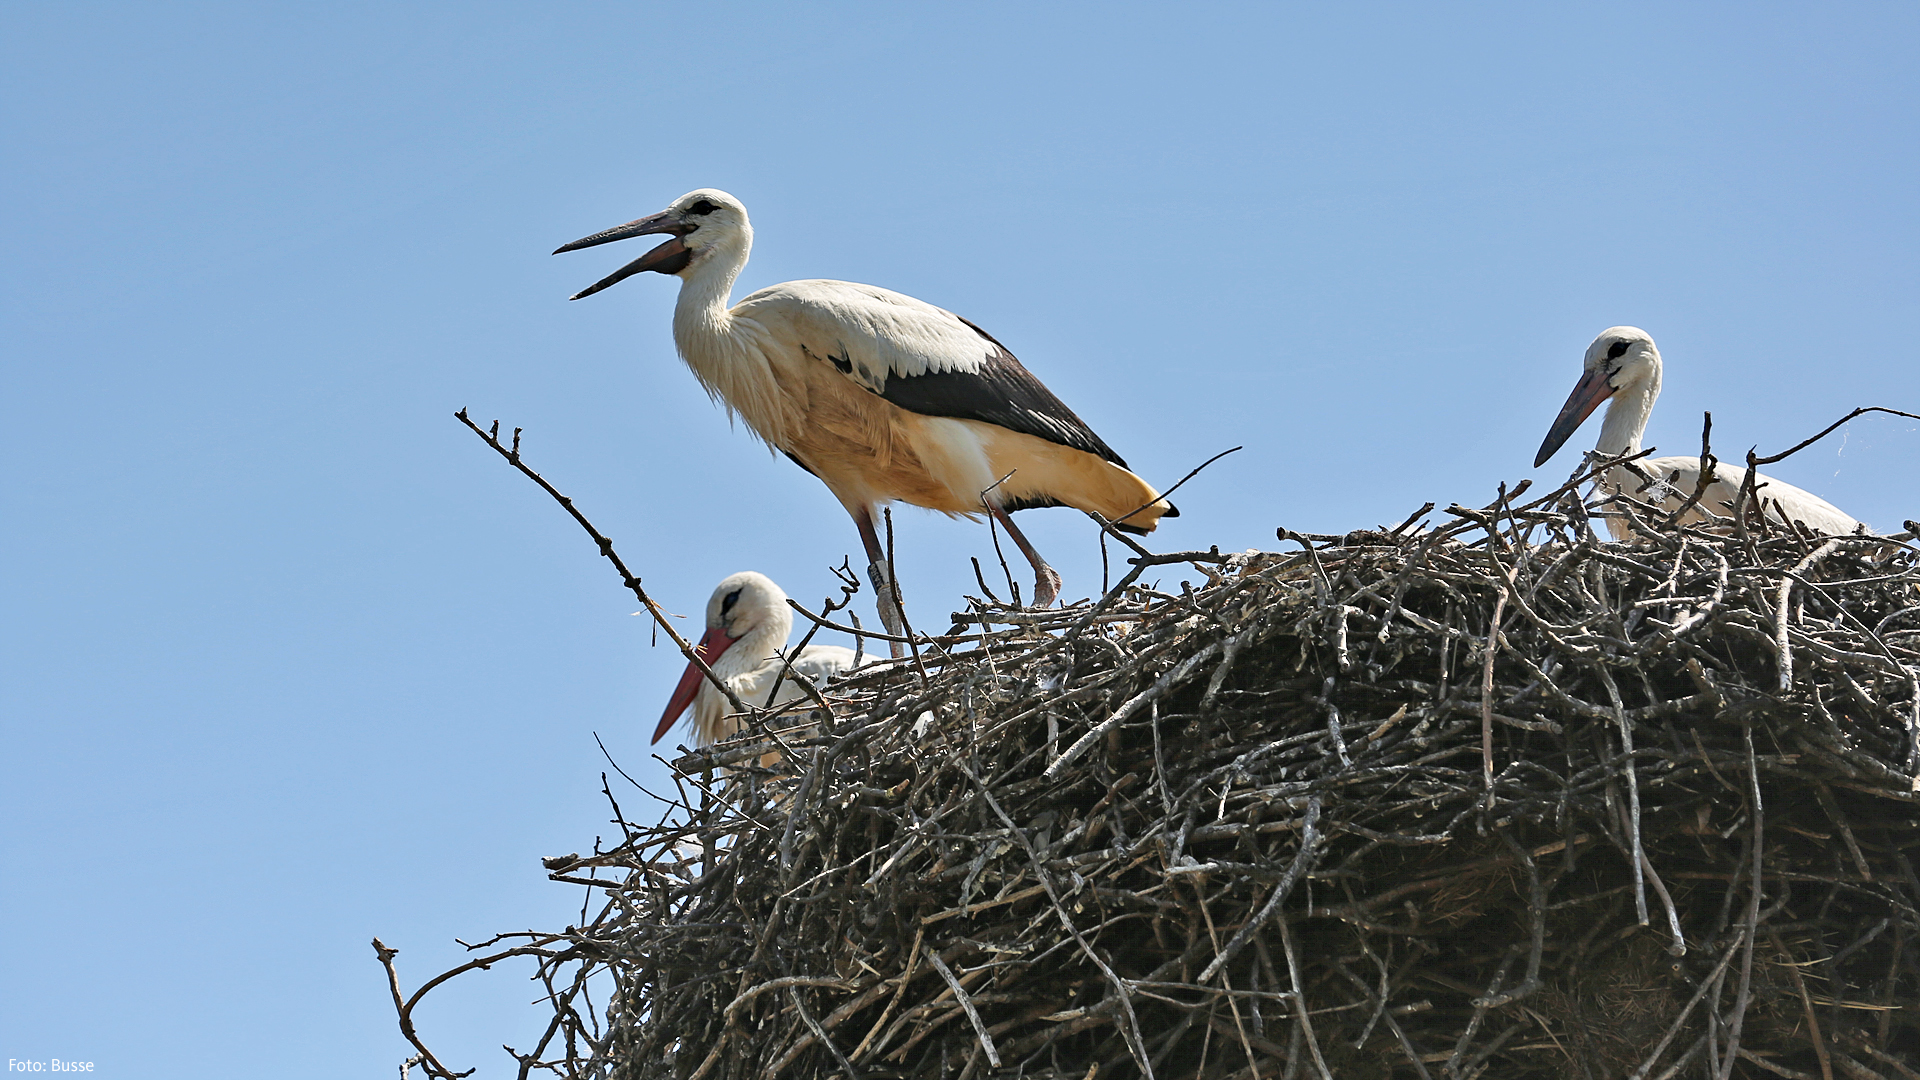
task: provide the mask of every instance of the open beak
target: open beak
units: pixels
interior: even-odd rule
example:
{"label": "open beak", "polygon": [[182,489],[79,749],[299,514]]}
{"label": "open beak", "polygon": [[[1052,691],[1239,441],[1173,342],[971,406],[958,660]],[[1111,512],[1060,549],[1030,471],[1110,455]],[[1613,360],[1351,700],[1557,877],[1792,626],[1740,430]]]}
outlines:
{"label": "open beak", "polygon": [[[650,742],[658,743],[671,729],[680,716],[693,701],[706,676],[690,661],[679,681]],[[736,642],[722,629],[717,627],[708,630],[705,636],[696,647],[696,653],[711,667],[724,652]]]}
{"label": "open beak", "polygon": [[1541,446],[1533,466],[1538,468],[1548,460],[1598,406],[1615,392],[1603,367],[1588,370],[1576,385],[1554,421]]}
{"label": "open beak", "polygon": [[688,265],[692,254],[679,239],[694,229],[664,211],[590,235],[558,248],[554,254],[573,251],[643,235],[669,233],[672,237],[632,262],[569,298],[576,300],[603,290],[635,274],[650,271],[676,275]]}

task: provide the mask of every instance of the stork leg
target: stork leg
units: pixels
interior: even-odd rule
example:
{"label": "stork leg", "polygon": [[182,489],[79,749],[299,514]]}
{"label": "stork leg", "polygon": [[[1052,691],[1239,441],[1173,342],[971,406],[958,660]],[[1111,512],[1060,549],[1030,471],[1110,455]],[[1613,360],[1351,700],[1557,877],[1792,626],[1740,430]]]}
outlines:
{"label": "stork leg", "polygon": [[[892,568],[876,532],[870,508],[862,506],[853,514],[870,561],[868,573],[876,593],[876,605],[885,631],[892,636],[904,636],[904,621],[897,605],[897,589]],[[889,641],[890,656],[898,659],[906,654],[902,642]]]}
{"label": "stork leg", "polygon": [[1035,570],[1036,576],[1032,607],[1049,608],[1056,602],[1062,582],[1061,577],[1039,554],[1013,522],[1009,514],[998,505],[990,505],[989,510],[1002,525]]}

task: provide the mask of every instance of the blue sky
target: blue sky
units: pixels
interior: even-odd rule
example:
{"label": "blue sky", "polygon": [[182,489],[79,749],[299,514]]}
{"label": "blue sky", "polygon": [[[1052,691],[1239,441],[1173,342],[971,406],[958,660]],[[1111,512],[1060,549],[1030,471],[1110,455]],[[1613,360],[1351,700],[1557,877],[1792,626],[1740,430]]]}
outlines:
{"label": "blue sky", "polygon": [[[751,208],[758,241],[738,292],[797,277],[880,283],[959,312],[993,331],[1146,477],[1164,485],[1221,448],[1246,446],[1186,487],[1156,546],[1272,546],[1275,526],[1327,532],[1398,521],[1423,501],[1485,503],[1499,481],[1563,479],[1591,428],[1538,473],[1527,467],[1594,334],[1618,322],[1648,328],[1668,362],[1648,442],[1693,453],[1708,408],[1723,452],[1781,450],[1860,404],[1920,408],[1913,330],[1920,283],[1920,11],[1908,4],[1304,5],[66,5],[0,8],[5,464],[0,476],[0,865],[0,1056],[92,1060],[103,1077],[183,1077],[266,1064],[285,1077],[385,1075],[405,1056],[368,938],[395,944],[409,986],[462,958],[453,938],[571,921],[579,890],[545,881],[537,857],[588,848],[607,825],[593,731],[640,778],[660,775],[645,741],[678,669],[575,525],[454,422],[455,408],[525,427],[528,458],[592,515],[663,603],[696,617],[714,582],[756,568],[814,603],[858,538],[825,489],[727,424],[672,353],[673,281],[648,275],[576,304],[564,299],[639,251],[546,252],[704,185],[729,189]],[[1920,424],[1865,418],[1774,470],[1884,530],[1920,513]],[[533,987],[505,967],[448,989],[420,1020],[445,1060],[497,1077],[538,1033]],[[907,509],[897,520],[907,603],[924,627],[960,605],[986,530]],[[1099,588],[1096,534],[1077,514],[1022,515],[1076,598]]]}

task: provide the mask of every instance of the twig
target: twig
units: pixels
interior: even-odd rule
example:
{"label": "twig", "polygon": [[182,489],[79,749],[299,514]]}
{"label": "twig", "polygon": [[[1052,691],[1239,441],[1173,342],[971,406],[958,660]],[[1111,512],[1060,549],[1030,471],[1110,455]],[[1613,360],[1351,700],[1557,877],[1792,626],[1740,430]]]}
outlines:
{"label": "twig", "polygon": [[1778,656],[1779,688],[1783,692],[1791,689],[1793,681],[1793,655],[1788,633],[1789,603],[1792,585],[1805,573],[1841,547],[1842,541],[1834,538],[1799,561],[1789,573],[1783,576],[1778,591],[1778,597],[1775,613],[1775,642]]}
{"label": "twig", "polygon": [[1494,796],[1493,741],[1493,703],[1494,665],[1501,638],[1501,620],[1513,586],[1513,579],[1510,572],[1505,584],[1497,587],[1496,601],[1489,623],[1484,654],[1481,692],[1483,781],[1487,808],[1492,809]]}
{"label": "twig", "polygon": [[997,1069],[1002,1064],[993,1040],[969,995],[950,969],[931,947],[925,947],[925,954],[927,961],[949,986],[963,1009],[971,1024],[991,1066]]}
{"label": "twig", "polygon": [[1193,469],[1173,485],[1160,494],[1156,499],[1143,504],[1114,520],[1115,524],[1123,522],[1158,502],[1167,500],[1173,493],[1213,463],[1230,454],[1242,450],[1243,446],[1236,446],[1212,456]]}
{"label": "twig", "polygon": [[1856,417],[1871,412],[1880,412],[1912,419],[1920,420],[1920,415],[1888,408],[1874,406],[1857,408],[1815,435],[1778,454],[1766,457],[1756,457],[1750,452],[1748,456],[1749,468],[1775,463],[1786,458],[1823,438]]}
{"label": "twig", "polygon": [[589,535],[602,555],[610,561],[626,586],[652,616],[657,626],[665,631],[680,651],[726,699],[736,713],[751,714],[750,710],[727,684],[716,675],[695,647],[679,634],[664,611],[651,598],[614,549],[611,540],[599,531],[568,497],[563,495],[538,473],[522,462],[519,449],[521,429],[515,428],[511,449],[499,440],[496,421],[493,432],[484,431],[470,419],[464,407],[453,415],[524,475],[533,481],[559,503]]}
{"label": "twig", "polygon": [[1674,510],[1665,519],[1665,524],[1670,527],[1680,522],[1685,513],[1698,504],[1717,477],[1717,459],[1711,454],[1710,441],[1712,418],[1710,411],[1703,414],[1703,425],[1696,483],[1693,492]]}
{"label": "twig", "polygon": [[1728,1080],[1737,1054],[1750,997],[1753,946],[1757,934],[1762,893],[1762,870],[1764,855],[1764,810],[1751,728],[1744,731],[1751,804],[1749,810],[1752,820],[1752,877],[1749,893],[1749,902],[1742,935],[1740,980],[1732,1020],[1730,1024],[1719,1080]]}
{"label": "twig", "polygon": [[1205,983],[1230,961],[1265,922],[1274,917],[1300,877],[1312,864],[1319,838],[1316,828],[1321,813],[1321,804],[1319,798],[1309,798],[1302,826],[1299,847],[1285,874],[1275,886],[1257,913],[1243,925],[1201,973],[1198,982]]}

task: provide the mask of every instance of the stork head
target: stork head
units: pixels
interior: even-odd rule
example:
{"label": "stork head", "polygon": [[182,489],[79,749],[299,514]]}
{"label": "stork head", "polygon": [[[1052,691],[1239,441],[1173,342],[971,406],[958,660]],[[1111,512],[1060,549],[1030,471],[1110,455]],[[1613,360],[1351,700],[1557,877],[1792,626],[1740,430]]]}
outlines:
{"label": "stork head", "polygon": [[787,594],[771,579],[755,571],[744,571],[729,576],[718,585],[709,599],[706,620],[709,631],[720,630],[730,639],[736,641],[763,627],[778,629],[783,643],[792,621]]}
{"label": "stork head", "polygon": [[1604,331],[1588,346],[1583,363],[1583,374],[1557,416],[1539,450],[1534,463],[1536,468],[1545,463],[1601,403],[1620,391],[1632,388],[1648,388],[1657,397],[1661,378],[1661,357],[1649,334],[1644,330],[1630,326],[1615,326]]}
{"label": "stork head", "polygon": [[649,234],[669,234],[669,239],[569,299],[579,299],[605,289],[634,274],[651,271],[680,276],[717,258],[737,257],[742,263],[751,244],[752,231],[745,208],[738,199],[719,189],[699,189],[678,198],[663,211],[591,235],[558,248],[557,254]]}
{"label": "stork head", "polygon": [[[773,645],[755,651],[763,653],[750,659],[757,662],[784,643],[790,631],[792,618],[785,592],[767,576],[750,570],[730,575],[717,586],[707,604],[705,634],[695,650],[710,668],[718,667],[720,658],[740,640],[756,634],[773,640]],[[651,740],[656,743],[667,733],[696,696],[706,676],[690,661],[671,698]]]}

